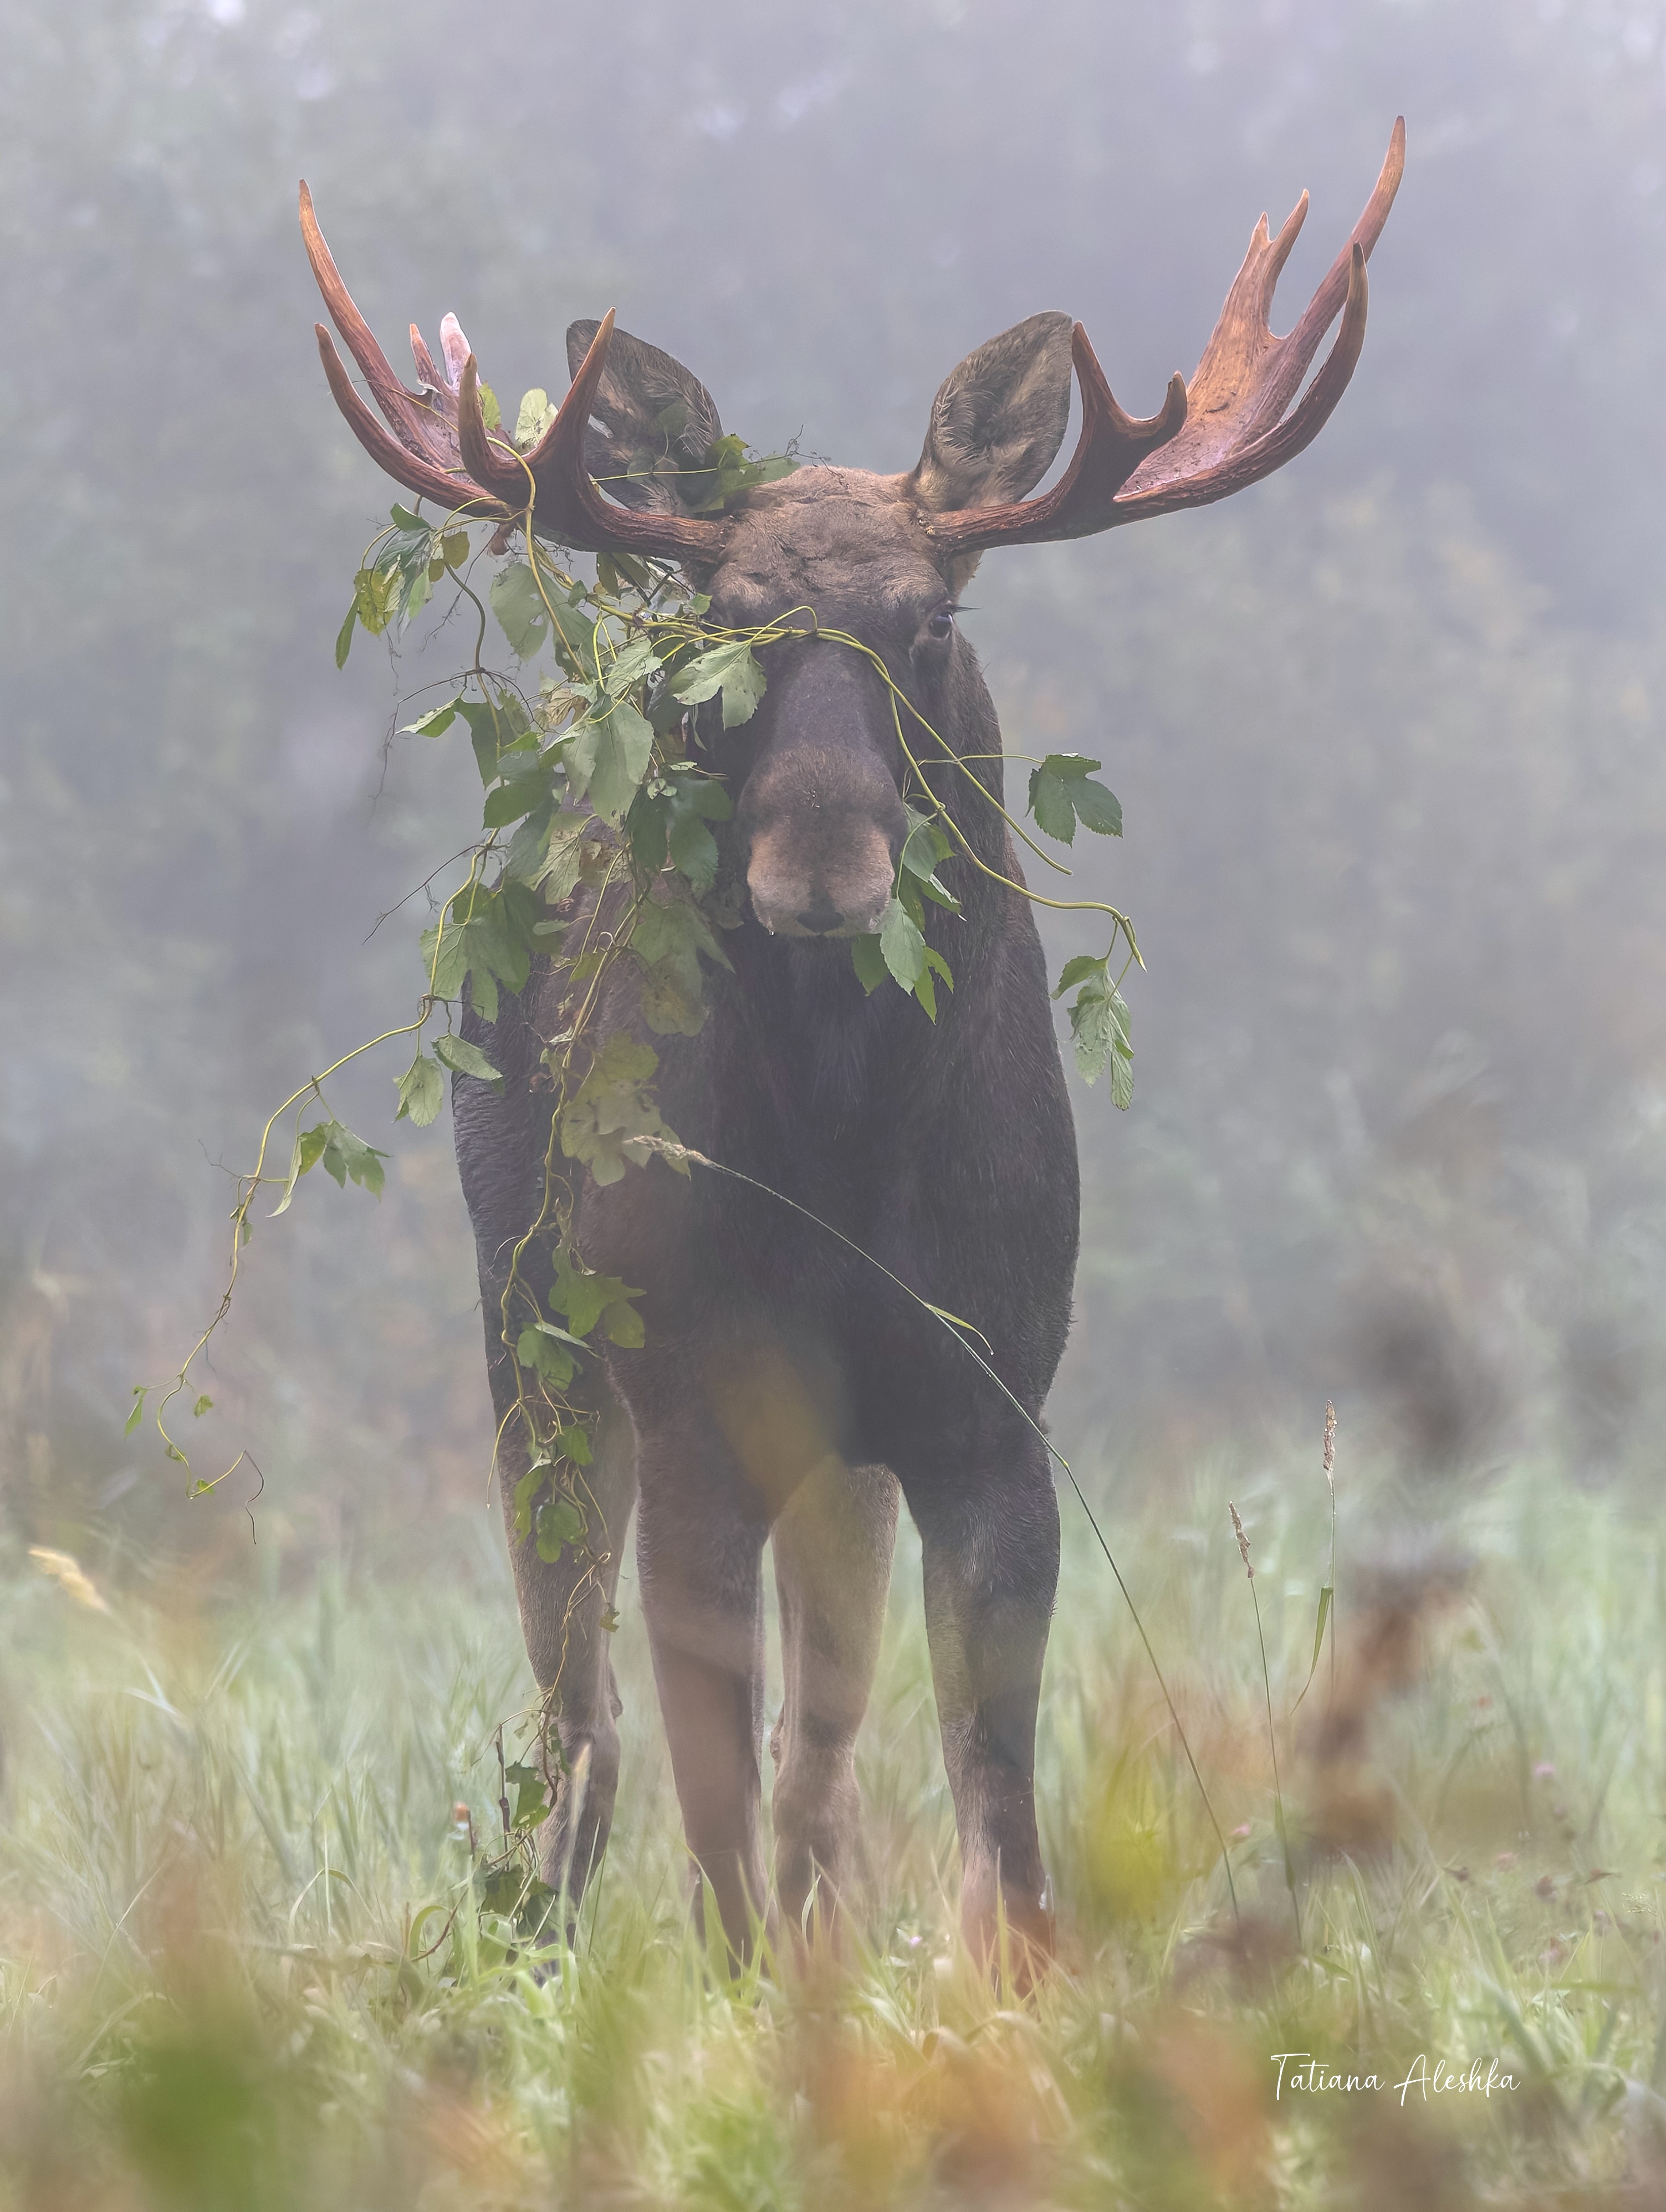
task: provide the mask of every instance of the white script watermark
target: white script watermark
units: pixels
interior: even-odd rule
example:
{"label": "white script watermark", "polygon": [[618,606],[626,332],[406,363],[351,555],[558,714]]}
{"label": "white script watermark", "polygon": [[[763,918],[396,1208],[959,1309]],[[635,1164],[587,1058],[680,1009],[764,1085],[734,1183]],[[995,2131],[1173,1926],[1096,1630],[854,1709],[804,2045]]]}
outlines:
{"label": "white script watermark", "polygon": [[1269,2054],[1278,2070],[1274,2101],[1281,2101],[1286,2091],[1311,2094],[1388,2093],[1397,2096],[1402,2108],[1410,2098],[1431,2099],[1456,2094],[1478,2095],[1489,2099],[1493,2094],[1517,2090],[1522,2085],[1513,2075],[1502,2070],[1496,2057],[1475,2058],[1465,2068],[1420,2052],[1398,2083],[1374,2071],[1359,2073],[1341,2069],[1306,2052],[1290,2051]]}

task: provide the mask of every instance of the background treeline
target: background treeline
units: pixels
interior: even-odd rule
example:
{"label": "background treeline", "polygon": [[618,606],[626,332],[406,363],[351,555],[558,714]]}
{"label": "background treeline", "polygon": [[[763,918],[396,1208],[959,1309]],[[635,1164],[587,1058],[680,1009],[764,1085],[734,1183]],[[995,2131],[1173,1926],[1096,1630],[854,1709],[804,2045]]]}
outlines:
{"label": "background treeline", "polygon": [[[1589,1479],[1648,1482],[1657,1468],[1666,1190],[1666,830],[1660,258],[1666,220],[1666,8],[1494,0],[897,1],[809,11],[739,0],[617,9],[360,0],[318,11],[256,0],[11,0],[0,35],[0,207],[9,321],[0,385],[0,601],[7,640],[0,825],[0,1513],[33,1541],[246,1542],[240,1484],[185,1516],[153,1441],[119,1433],[131,1384],[170,1370],[217,1297],[228,1187],[271,1104],[413,1000],[419,902],[372,926],[468,835],[474,773],[458,742],[389,737],[398,696],[451,671],[454,638],[330,655],[357,556],[390,496],[328,404],[293,203],[304,173],[347,276],[384,340],[454,307],[502,393],[563,383],[563,327],[604,307],[690,362],[748,441],[890,469],[912,462],[936,384],[972,344],[1040,307],[1081,314],[1123,402],[1140,413],[1198,356],[1256,215],[1312,187],[1314,213],[1284,283],[1287,325],[1365,200],[1397,110],[1408,116],[1408,181],[1377,257],[1367,352],[1341,411],[1309,457],[1231,506],[985,564],[968,616],[1016,750],[1067,744],[1104,759],[1128,835],[1080,857],[1082,881],[1134,912],[1151,969],[1132,994],[1140,1072],[1132,1114],[1079,1095],[1088,1205],[1077,1333],[1054,1424],[1135,1474],[1339,1406],[1408,1474],[1441,1477],[1547,1450]],[[442,1123],[393,1132],[391,1060],[331,1090],[338,1111],[392,1154],[383,1206],[313,1180],[285,1224],[257,1237],[197,1434],[209,1459],[250,1445],[267,1475],[263,1511],[299,1540],[476,1504],[489,1440],[471,1249]]]}

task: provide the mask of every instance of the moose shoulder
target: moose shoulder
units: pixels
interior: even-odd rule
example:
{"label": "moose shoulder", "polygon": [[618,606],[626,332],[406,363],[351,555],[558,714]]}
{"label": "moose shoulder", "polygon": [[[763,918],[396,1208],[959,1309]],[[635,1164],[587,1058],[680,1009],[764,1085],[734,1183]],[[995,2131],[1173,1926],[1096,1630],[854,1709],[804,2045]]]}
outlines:
{"label": "moose shoulder", "polygon": [[[514,1565],[527,1646],[561,1748],[561,1787],[539,1840],[545,1878],[577,1897],[607,1840],[619,1757],[606,1630],[626,1523],[635,1506],[641,1591],[690,1851],[740,1951],[771,1900],[759,1833],[763,1682],[762,1550],[772,1544],[781,1619],[785,1702],[774,1729],[775,1899],[793,1921],[848,1882],[860,1838],[853,1750],[874,1671],[900,1492],[920,1530],[933,1680],[962,1851],[964,1925],[987,1953],[1000,1921],[1041,1949],[1051,1930],[1033,1803],[1033,1737],[1060,1546],[1055,1498],[1037,1421],[1065,1344],[1079,1231],[1076,1150],[1040,946],[1003,815],[1000,728],[973,654],[956,629],[956,595],[988,549],[1080,536],[1231,494],[1278,468],[1316,436],[1345,388],[1364,339],[1366,258],[1393,203],[1404,155],[1400,125],[1364,216],[1290,334],[1271,334],[1272,291],[1305,214],[1305,196],[1274,240],[1262,220],[1196,374],[1144,422],[1117,407],[1081,327],[1062,313],[1036,314],[970,355],[937,393],[918,464],[901,477],[818,466],[749,492],[717,519],[692,513],[678,492],[722,434],[712,398],[680,363],[604,322],[569,331],[570,392],[526,454],[487,431],[473,356],[448,317],[441,369],[413,331],[419,391],[398,380],[337,276],[303,189],[302,228],[325,301],[387,423],[366,405],[320,325],[323,360],[342,412],[379,464],[417,494],[581,550],[678,562],[722,629],[774,628],[757,711],[732,729],[714,701],[691,715],[690,740],[734,801],[718,833],[720,890],[738,914],[697,1033],[658,1037],[657,1103],[684,1142],[734,1173],[678,1178],[658,1167],[578,1194],[574,1236],[587,1267],[641,1289],[643,1340],[612,1346],[590,1489],[605,1529],[551,1564],[517,1540]],[[506,1487],[521,1473],[514,1361],[500,1322],[508,1268],[538,1214],[552,1111],[541,1058],[569,1014],[569,974],[546,961],[489,1024],[465,1018],[503,1082],[455,1081],[457,1153],[476,1237]],[[958,915],[933,918],[954,976],[934,1025],[899,991],[864,992],[845,940],[873,932],[890,904],[909,822],[907,729],[933,733],[918,770],[958,838]],[[609,970],[587,1038],[644,1038],[638,987],[626,966]],[[963,1315],[988,1342],[998,1389],[918,1301]],[[1075,454],[1053,490],[1031,497],[1064,441],[1073,370],[1083,406]],[[1298,402],[1323,336],[1341,314],[1338,337]]]}

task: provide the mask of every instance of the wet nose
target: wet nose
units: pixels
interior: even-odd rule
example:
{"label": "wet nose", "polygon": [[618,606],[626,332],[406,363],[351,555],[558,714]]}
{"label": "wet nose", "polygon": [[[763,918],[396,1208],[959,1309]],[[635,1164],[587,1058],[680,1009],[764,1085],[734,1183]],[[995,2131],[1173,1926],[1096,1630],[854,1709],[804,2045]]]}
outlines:
{"label": "wet nose", "polygon": [[842,912],[824,890],[818,889],[811,905],[799,913],[795,918],[801,927],[812,934],[825,934],[840,928],[845,921]]}

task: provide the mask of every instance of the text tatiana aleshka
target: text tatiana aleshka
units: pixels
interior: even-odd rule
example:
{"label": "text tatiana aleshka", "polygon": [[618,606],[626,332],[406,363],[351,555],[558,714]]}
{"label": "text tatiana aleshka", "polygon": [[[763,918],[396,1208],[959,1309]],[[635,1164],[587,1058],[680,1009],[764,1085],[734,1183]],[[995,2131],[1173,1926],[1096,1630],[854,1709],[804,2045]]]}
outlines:
{"label": "text tatiana aleshka", "polygon": [[1389,2090],[1398,2096],[1402,2108],[1411,2094],[1419,2094],[1426,2103],[1433,2096],[1456,2094],[1490,2094],[1517,2090],[1521,2085],[1513,2075],[1500,2071],[1497,2058],[1476,2058],[1465,2069],[1453,2067],[1439,2057],[1432,2063],[1426,2053],[1419,2053],[1402,2081],[1394,2085],[1375,2072],[1357,2074],[1332,2069],[1307,2052],[1270,2053],[1270,2061],[1279,2068],[1274,2101],[1281,2101],[1284,2088],[1304,2092],[1353,2094]]}

